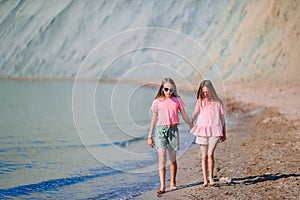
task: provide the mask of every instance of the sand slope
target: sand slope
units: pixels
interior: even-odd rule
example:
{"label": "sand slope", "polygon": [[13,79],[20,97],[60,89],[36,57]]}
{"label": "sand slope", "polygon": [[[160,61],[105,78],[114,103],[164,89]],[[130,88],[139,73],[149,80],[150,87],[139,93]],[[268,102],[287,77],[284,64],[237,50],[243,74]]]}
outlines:
{"label": "sand slope", "polygon": [[296,0],[270,0],[264,1],[254,0],[240,9],[236,2],[232,0],[232,5],[227,8],[228,11],[221,26],[217,26],[213,31],[209,31],[209,37],[206,38],[213,41],[219,41],[218,48],[209,50],[214,60],[219,66],[223,78],[227,80],[236,81],[246,81],[268,79],[275,81],[299,81],[300,67],[299,68],[300,56],[300,2]]}

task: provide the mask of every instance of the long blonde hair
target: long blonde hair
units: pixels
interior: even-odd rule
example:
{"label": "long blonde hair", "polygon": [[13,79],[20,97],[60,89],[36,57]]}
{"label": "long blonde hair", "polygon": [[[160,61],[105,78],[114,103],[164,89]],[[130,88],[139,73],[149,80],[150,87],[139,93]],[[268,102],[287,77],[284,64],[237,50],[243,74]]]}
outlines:
{"label": "long blonde hair", "polygon": [[203,95],[202,91],[203,93],[203,89],[204,85],[209,91],[211,100],[217,100],[221,102],[221,101],[218,96],[215,90],[211,81],[209,80],[205,80],[201,82],[197,93],[197,99],[198,99],[202,100],[203,98],[202,93]]}
{"label": "long blonde hair", "polygon": [[156,99],[163,97],[165,97],[165,95],[163,91],[164,85],[166,83],[170,83],[173,87],[172,96],[177,97],[179,97],[178,93],[177,95],[177,90],[175,82],[170,78],[164,78],[161,83],[160,87],[155,98]]}

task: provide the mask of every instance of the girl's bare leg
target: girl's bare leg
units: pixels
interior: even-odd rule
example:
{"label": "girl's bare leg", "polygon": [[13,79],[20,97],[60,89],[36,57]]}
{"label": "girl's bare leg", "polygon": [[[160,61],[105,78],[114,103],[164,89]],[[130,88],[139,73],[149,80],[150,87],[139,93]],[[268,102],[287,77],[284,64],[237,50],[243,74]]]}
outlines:
{"label": "girl's bare leg", "polygon": [[215,163],[214,156],[214,152],[216,148],[217,144],[217,142],[214,143],[209,145],[213,145],[209,147],[208,158],[208,162],[209,174],[209,178],[210,184],[211,186],[215,185],[215,183],[213,179],[214,167],[214,161]]}
{"label": "girl's bare leg", "polygon": [[162,149],[158,150],[159,166],[159,170],[158,168],[160,179],[160,191],[165,191],[165,184],[166,168],[166,151],[165,149]]}
{"label": "girl's bare leg", "polygon": [[177,168],[176,155],[176,151],[169,150],[170,167],[171,180],[170,183],[170,190],[174,190],[177,189],[176,184],[176,180]]}
{"label": "girl's bare leg", "polygon": [[203,176],[204,182],[202,186],[205,187],[208,185],[207,174],[207,167],[208,155],[207,157],[208,146],[206,145],[200,145],[201,152],[202,156],[202,166]]}

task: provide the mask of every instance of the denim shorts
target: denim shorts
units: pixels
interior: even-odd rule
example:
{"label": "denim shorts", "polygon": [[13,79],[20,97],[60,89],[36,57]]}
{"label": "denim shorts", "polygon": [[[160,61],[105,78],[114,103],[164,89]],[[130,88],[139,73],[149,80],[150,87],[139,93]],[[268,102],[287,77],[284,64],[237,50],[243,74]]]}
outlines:
{"label": "denim shorts", "polygon": [[179,149],[179,135],[177,126],[165,126],[159,125],[161,126],[157,126],[155,130],[155,142],[156,150],[165,149],[176,151],[180,150]]}

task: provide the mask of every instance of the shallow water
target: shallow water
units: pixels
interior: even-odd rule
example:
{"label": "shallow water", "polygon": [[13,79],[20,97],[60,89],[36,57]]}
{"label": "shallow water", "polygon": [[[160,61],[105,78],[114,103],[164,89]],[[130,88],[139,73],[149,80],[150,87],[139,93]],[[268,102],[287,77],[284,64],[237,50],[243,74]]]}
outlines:
{"label": "shallow water", "polygon": [[[0,83],[0,108],[1,112],[0,121],[0,198],[35,199],[56,198],[81,199],[111,199],[130,198],[152,189],[158,185],[158,178],[156,170],[156,151],[147,147],[147,138],[150,120],[150,106],[157,90],[138,85],[86,82],[78,83],[83,90],[75,89],[73,82],[54,81],[38,82],[8,81],[3,79]],[[181,153],[185,151],[189,146],[192,136],[187,133],[188,127],[182,123],[179,127],[181,134]],[[180,94],[187,105],[186,110],[190,116],[193,107],[194,97],[190,95]],[[93,97],[92,101],[88,99],[81,101],[83,98]],[[93,102],[91,111],[89,103]]]}

